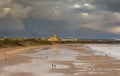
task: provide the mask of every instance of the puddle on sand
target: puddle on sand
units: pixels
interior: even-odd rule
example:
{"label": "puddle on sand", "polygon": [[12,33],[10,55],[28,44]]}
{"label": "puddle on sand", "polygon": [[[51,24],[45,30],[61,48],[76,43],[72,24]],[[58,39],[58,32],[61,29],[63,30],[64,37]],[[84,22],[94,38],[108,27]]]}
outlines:
{"label": "puddle on sand", "polygon": [[[28,72],[33,73],[34,76],[64,76],[64,74],[58,73],[49,73],[48,70],[52,69],[52,63],[49,63],[50,60],[58,60],[69,61],[73,61],[78,54],[78,53],[71,50],[69,50],[65,48],[60,48],[56,47],[58,48],[54,48],[54,50],[50,48],[48,49],[49,48],[45,49],[37,49],[37,52],[33,53],[25,54],[21,54],[23,55],[31,57],[36,57],[32,59],[31,62],[32,63],[24,63],[22,64],[9,66],[5,67],[2,69],[4,72],[0,74],[0,76],[8,76],[12,74],[13,72],[13,74],[17,72]],[[69,66],[65,65],[58,65],[57,63],[56,68],[56,69],[67,68],[69,68]],[[39,59],[39,57],[47,57],[45,56],[49,57],[46,59]]]}
{"label": "puddle on sand", "polygon": [[59,47],[56,48],[52,49],[54,48],[44,49],[45,48],[41,49],[37,49],[36,48],[37,52],[29,54],[22,54],[24,55],[32,57],[38,57],[47,58],[49,60],[59,60],[70,61],[74,61],[75,57],[79,55],[77,52],[70,50],[69,50],[65,48],[57,48]]}
{"label": "puddle on sand", "polygon": [[[45,61],[41,61],[40,59],[34,59],[33,58],[32,63],[25,63],[17,65],[9,66],[3,68],[4,72],[2,75],[2,72],[0,76],[9,76],[9,74],[19,72],[28,72],[33,73],[34,76],[65,76],[63,74],[55,73],[48,73],[47,71],[50,69],[52,69],[51,63],[50,65],[49,63]],[[56,68],[70,68],[68,66],[62,65],[57,65]]]}

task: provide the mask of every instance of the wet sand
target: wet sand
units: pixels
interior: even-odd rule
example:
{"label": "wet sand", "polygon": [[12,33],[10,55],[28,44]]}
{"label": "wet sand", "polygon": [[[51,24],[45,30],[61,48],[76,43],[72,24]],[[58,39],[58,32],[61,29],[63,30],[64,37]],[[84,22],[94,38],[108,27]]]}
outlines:
{"label": "wet sand", "polygon": [[[0,48],[0,67],[11,66],[11,65],[15,65],[18,64],[16,65],[23,63],[27,63],[32,62],[30,60],[34,58],[32,57],[30,57],[21,55],[21,54],[28,53],[32,53],[36,52],[34,49],[42,47],[45,47],[43,46],[31,46],[27,47],[13,47],[15,48],[11,47],[5,48]],[[1,74],[1,70],[0,72]]]}
{"label": "wet sand", "polygon": [[19,72],[17,73],[13,73],[10,75],[8,76],[35,76],[31,73],[27,72]]}
{"label": "wet sand", "polygon": [[[32,47],[28,49],[25,49],[21,51],[19,49],[19,52],[10,53],[5,55],[1,54],[0,56],[4,58],[0,60],[0,71],[1,75],[0,76],[41,76],[39,75],[46,76],[83,76],[120,76],[120,60],[114,59],[116,58],[109,57],[105,55],[96,55],[94,51],[91,50],[83,45],[77,44],[68,44],[64,45],[54,45],[43,47]],[[52,68],[51,64],[57,65],[56,66],[55,68]],[[8,60],[6,61],[5,59],[7,56]],[[23,66],[24,68],[21,67]],[[7,73],[8,72],[10,73]]]}
{"label": "wet sand", "polygon": [[[56,64],[60,64],[69,65],[70,67],[71,68],[63,69],[54,69],[50,70],[50,72],[54,73],[58,72],[56,73],[63,73],[67,75],[65,76],[120,76],[120,60],[118,60],[114,58],[106,56],[107,55],[102,56],[98,55],[94,55],[94,52],[88,48],[87,48],[83,46],[80,47],[79,45],[79,48],[74,48],[78,45],[69,45],[67,46],[70,50],[71,49],[78,52],[79,54],[80,55],[76,57],[75,60],[70,62],[71,61],[52,61]],[[71,46],[73,47],[70,47]]]}

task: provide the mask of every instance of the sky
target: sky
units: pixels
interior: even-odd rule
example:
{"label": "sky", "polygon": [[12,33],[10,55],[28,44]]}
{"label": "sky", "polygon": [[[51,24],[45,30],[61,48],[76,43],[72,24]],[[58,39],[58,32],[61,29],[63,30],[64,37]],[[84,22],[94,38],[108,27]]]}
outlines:
{"label": "sky", "polygon": [[87,39],[90,38],[94,39],[98,38],[103,39],[119,39],[120,37],[120,0],[0,0],[0,37],[35,37],[39,38],[44,37],[50,37],[54,32],[55,31],[58,33],[59,37],[66,38],[79,38],[83,39],[83,38]]}

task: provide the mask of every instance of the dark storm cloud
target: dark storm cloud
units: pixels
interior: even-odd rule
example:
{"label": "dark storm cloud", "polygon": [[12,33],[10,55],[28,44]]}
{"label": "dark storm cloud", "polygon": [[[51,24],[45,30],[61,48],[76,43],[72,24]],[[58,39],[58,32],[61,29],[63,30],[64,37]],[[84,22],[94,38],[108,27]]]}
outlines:
{"label": "dark storm cloud", "polygon": [[[23,22],[22,24],[21,21],[18,20],[8,15],[4,18],[0,18],[0,29],[1,31],[5,31],[8,30],[6,31],[14,30],[18,31],[19,30],[23,30],[24,28]],[[16,26],[16,24],[17,24],[17,25]]]}
{"label": "dark storm cloud", "polygon": [[120,12],[120,0],[94,0],[94,2],[93,3],[97,6],[103,9],[116,12]]}
{"label": "dark storm cloud", "polygon": [[59,33],[61,37],[66,37],[64,36],[71,37],[83,37],[79,34],[82,34],[84,38],[85,37],[95,37],[99,34],[101,36],[107,34],[120,34],[119,27],[120,13],[115,13],[110,11],[119,11],[119,7],[113,10],[113,8],[117,7],[115,5],[120,6],[116,4],[118,0],[114,0],[112,3],[113,0],[0,0],[1,4],[0,2],[0,34],[1,34],[6,37],[9,29],[9,36],[13,36],[12,37],[20,35],[20,36],[25,37],[39,37],[50,36],[56,29],[58,33]]}

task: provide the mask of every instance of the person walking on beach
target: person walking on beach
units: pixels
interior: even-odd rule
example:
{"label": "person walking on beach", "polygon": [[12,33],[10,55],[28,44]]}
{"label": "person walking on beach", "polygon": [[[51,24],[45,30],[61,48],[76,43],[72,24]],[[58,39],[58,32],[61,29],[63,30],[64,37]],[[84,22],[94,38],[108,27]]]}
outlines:
{"label": "person walking on beach", "polygon": [[57,67],[56,66],[55,64],[52,64],[52,69]]}
{"label": "person walking on beach", "polygon": [[54,65],[54,68],[56,68],[56,65]]}
{"label": "person walking on beach", "polygon": [[54,64],[52,64],[52,68],[54,68]]}
{"label": "person walking on beach", "polygon": [[5,58],[5,62],[6,61],[9,59]]}

